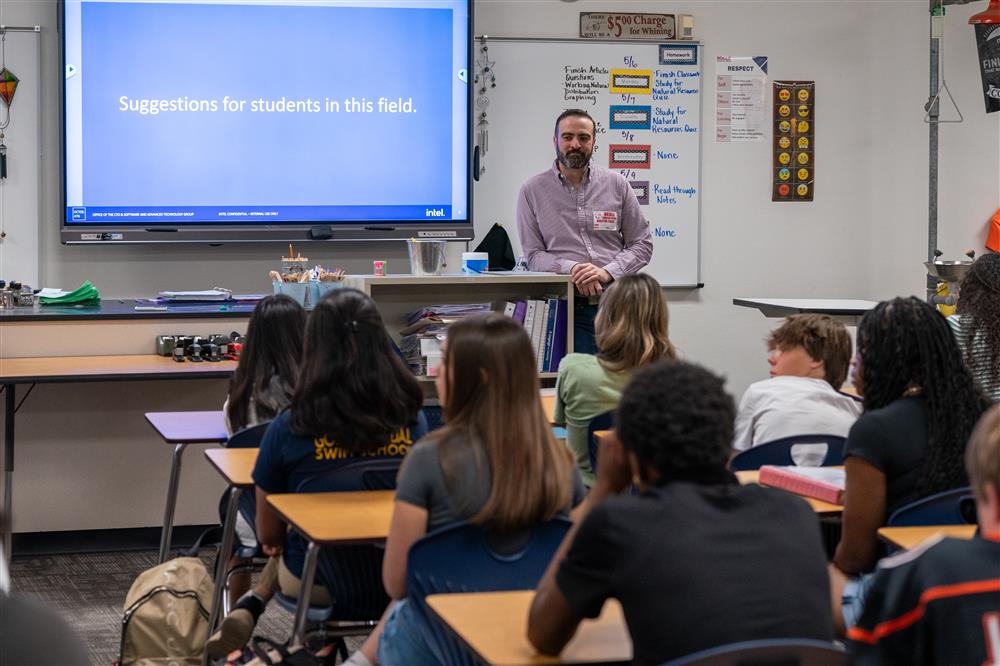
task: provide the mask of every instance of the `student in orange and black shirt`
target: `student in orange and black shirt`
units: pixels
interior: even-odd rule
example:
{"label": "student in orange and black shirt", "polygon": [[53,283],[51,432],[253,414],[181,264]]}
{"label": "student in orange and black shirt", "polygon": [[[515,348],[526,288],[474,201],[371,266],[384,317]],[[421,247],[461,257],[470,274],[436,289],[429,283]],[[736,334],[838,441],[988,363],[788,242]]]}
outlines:
{"label": "student in orange and black shirt", "polygon": [[969,541],[947,538],[933,539],[912,550],[882,560],[877,570],[860,619],[848,632],[855,664],[1000,664],[1000,409],[999,405],[989,410],[980,421],[969,442],[965,463],[976,499],[980,536]]}

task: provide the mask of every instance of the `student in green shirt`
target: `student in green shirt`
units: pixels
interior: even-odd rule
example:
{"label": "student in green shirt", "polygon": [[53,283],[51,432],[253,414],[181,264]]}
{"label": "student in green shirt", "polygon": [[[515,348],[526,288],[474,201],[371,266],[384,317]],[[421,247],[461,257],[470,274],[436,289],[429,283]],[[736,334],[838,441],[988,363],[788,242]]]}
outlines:
{"label": "student in green shirt", "polygon": [[555,423],[566,426],[568,446],[573,453],[584,483],[589,487],[595,479],[589,456],[588,428],[593,418],[617,408],[623,390],[633,369],[664,358],[674,360],[677,354],[668,336],[668,310],[666,300],[657,281],[647,274],[639,273],[620,277],[603,294],[595,320],[597,355],[574,353],[567,355],[560,363],[556,390]]}

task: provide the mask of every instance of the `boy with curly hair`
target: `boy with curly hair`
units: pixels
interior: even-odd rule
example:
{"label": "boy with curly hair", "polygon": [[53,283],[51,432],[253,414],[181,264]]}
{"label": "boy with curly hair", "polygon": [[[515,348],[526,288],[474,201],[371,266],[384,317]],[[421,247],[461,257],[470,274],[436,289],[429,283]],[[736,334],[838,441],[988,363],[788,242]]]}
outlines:
{"label": "boy with curly hair", "polygon": [[[541,653],[557,654],[571,638],[581,619],[597,617],[607,598],[617,598],[622,605],[633,644],[634,664],[658,664],[710,647],[752,639],[783,638],[833,639],[828,577],[817,518],[804,500],[784,491],[756,485],[741,486],[727,469],[735,408],[721,378],[693,363],[660,361],[637,370],[625,390],[618,411],[616,436],[602,437],[596,483],[579,511],[590,512],[578,517],[539,584],[528,620],[528,638]],[[636,479],[641,491],[638,496],[620,495]]]}

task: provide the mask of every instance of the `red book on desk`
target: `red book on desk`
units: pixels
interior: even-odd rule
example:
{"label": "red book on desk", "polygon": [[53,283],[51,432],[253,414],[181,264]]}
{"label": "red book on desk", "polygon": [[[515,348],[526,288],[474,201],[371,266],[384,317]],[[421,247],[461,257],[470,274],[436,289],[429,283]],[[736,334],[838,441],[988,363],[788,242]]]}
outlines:
{"label": "red book on desk", "polygon": [[776,466],[765,465],[759,469],[759,483],[789,491],[801,495],[821,500],[832,504],[843,505],[843,498],[845,479],[843,468],[818,467]]}

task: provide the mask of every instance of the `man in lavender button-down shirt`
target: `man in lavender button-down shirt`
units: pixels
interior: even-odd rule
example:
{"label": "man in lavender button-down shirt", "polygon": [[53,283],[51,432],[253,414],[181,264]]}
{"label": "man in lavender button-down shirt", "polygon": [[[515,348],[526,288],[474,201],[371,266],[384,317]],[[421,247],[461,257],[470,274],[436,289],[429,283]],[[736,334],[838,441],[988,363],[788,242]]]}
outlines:
{"label": "man in lavender button-down shirt", "polygon": [[596,354],[593,325],[597,301],[606,286],[619,276],[638,272],[649,262],[652,251],[651,232],[634,193],[624,176],[592,163],[596,125],[586,110],[569,109],[557,118],[553,141],[556,151],[554,167],[531,178],[522,186],[517,203],[517,224],[522,247],[530,270],[570,274],[578,293],[574,314],[574,351]]}

